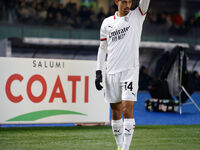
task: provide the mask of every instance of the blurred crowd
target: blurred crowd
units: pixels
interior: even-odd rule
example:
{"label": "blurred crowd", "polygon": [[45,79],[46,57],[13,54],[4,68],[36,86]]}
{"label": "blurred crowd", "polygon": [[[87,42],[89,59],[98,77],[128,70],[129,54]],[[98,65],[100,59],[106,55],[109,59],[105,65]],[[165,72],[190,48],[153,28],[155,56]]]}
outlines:
{"label": "blurred crowd", "polygon": [[[54,1],[49,4],[48,1],[40,0],[7,0],[5,1],[0,1],[0,20],[6,20],[8,23],[13,24],[19,23],[23,24],[42,25],[47,25],[63,27],[76,28],[80,28],[99,29],[103,19],[108,16],[113,15],[115,11],[115,5],[110,8],[108,13],[105,12],[104,8],[96,8],[92,5],[90,6],[86,6],[82,5],[78,8],[77,4],[71,0],[69,0],[67,4],[59,3]],[[162,25],[166,25],[170,33],[175,34],[184,34],[188,32],[192,27],[200,27],[200,11],[185,20],[182,17],[178,12],[166,12],[164,11],[160,13],[154,11],[150,9],[147,16],[146,23],[153,24]]]}
{"label": "blurred crowd", "polygon": [[0,13],[0,20],[2,20],[4,16],[10,25],[11,24],[16,23],[14,24],[19,23],[35,25],[46,25],[63,27],[76,28],[90,28],[88,29],[98,28],[101,24],[103,19],[109,15],[114,13],[114,7],[110,8],[110,12],[107,14],[105,13],[104,8],[99,8],[99,10],[98,10],[91,5],[92,6],[87,6],[81,5],[79,9],[76,3],[71,0],[65,5],[62,3],[58,3],[54,1],[49,4],[47,4],[47,2],[43,0],[7,0],[5,1],[0,1],[0,10],[2,10]]}
{"label": "blurred crowd", "polygon": [[148,13],[148,19],[147,19],[149,23],[153,24],[162,25],[166,25],[166,26],[171,34],[175,34],[182,35],[187,33],[191,28],[196,27],[200,27],[200,10],[186,19],[184,20],[180,13],[178,11],[170,12],[164,11],[160,13],[156,13],[154,12],[150,9]]}

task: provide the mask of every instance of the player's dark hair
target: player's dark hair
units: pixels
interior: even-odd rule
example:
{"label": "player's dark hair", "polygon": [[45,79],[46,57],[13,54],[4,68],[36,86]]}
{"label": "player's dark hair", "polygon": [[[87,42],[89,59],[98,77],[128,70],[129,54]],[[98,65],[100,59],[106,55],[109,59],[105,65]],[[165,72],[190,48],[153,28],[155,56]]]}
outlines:
{"label": "player's dark hair", "polygon": [[[141,0],[132,0],[132,5],[131,10],[133,10],[139,6],[139,1]],[[114,2],[114,7],[117,12],[118,8],[116,4]],[[117,0],[119,1],[121,0]]]}

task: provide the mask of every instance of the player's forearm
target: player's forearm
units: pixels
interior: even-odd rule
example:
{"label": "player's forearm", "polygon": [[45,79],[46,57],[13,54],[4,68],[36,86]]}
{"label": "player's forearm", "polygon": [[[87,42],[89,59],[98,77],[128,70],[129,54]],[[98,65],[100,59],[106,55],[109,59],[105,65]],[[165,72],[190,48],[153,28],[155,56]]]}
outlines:
{"label": "player's forearm", "polygon": [[140,0],[139,6],[141,10],[143,15],[145,15],[148,10],[149,5],[150,1],[151,0]]}
{"label": "player's forearm", "polygon": [[102,70],[105,63],[105,59],[107,51],[107,44],[105,42],[101,42],[100,46],[98,50],[97,61],[97,66],[96,70]]}

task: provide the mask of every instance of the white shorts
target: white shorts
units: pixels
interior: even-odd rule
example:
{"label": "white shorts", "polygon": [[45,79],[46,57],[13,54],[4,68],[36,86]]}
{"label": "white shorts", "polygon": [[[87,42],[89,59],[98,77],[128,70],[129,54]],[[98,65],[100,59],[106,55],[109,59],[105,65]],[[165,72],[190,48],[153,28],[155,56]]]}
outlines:
{"label": "white shorts", "polygon": [[106,74],[105,77],[105,101],[109,103],[117,103],[123,101],[121,100],[130,101],[137,101],[138,84],[139,72],[139,66],[132,69],[126,70],[125,71],[114,74]]}

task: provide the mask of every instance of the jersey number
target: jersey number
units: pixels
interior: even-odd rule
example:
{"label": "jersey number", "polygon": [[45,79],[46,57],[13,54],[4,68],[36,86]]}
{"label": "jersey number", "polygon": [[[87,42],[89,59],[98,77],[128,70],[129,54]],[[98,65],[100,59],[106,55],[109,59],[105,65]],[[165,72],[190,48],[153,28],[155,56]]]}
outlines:
{"label": "jersey number", "polygon": [[133,89],[133,82],[125,82],[125,90],[128,90],[128,88],[131,92]]}

